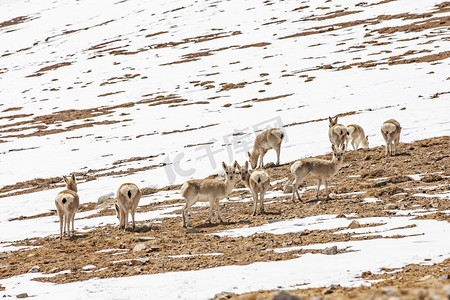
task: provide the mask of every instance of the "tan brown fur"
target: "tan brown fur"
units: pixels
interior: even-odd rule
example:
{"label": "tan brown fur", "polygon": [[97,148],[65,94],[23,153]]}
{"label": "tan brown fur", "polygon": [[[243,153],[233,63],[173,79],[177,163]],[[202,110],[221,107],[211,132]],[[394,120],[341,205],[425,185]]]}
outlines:
{"label": "tan brown fur", "polygon": [[354,150],[358,150],[360,144],[365,149],[369,148],[369,145],[368,136],[365,136],[365,132],[361,126],[354,124],[352,124],[347,126],[347,133],[348,133],[346,137],[346,149],[348,149],[348,144],[351,140],[351,146],[352,144]]}
{"label": "tan brown fur", "polygon": [[281,143],[284,137],[284,132],[279,129],[270,129],[263,132],[256,137],[255,140],[253,149],[251,153],[248,153],[249,159],[252,169],[256,169],[259,157],[260,161],[259,168],[264,166],[263,162],[263,158],[269,149],[273,149],[277,152],[277,166],[280,162],[280,153]]}
{"label": "tan brown fur", "polygon": [[343,150],[345,150],[345,145],[347,134],[347,129],[344,125],[340,124],[337,124],[338,119],[337,115],[334,119],[330,117],[329,118],[329,139],[332,145],[336,148],[343,147]]}
{"label": "tan brown fur", "polygon": [[243,166],[237,165],[241,178],[244,183],[250,190],[252,194],[253,200],[253,211],[252,215],[256,215],[258,199],[259,194],[260,212],[261,214],[265,212],[264,209],[264,196],[270,185],[270,178],[268,174],[263,170],[256,170],[250,173],[248,169],[248,161]]}
{"label": "tan brown fur", "polygon": [[400,135],[402,127],[400,125],[396,120],[392,119],[385,121],[381,127],[381,132],[384,139],[386,143],[386,147],[385,156],[391,155],[395,155],[397,151],[397,148],[399,144]]}
{"label": "tan brown fur", "polygon": [[225,181],[214,179],[208,179],[190,180],[184,183],[181,188],[181,193],[187,204],[183,207],[182,211],[183,227],[190,227],[191,225],[189,218],[189,209],[198,201],[209,201],[210,206],[209,213],[208,222],[210,222],[213,214],[213,206],[216,206],[217,216],[220,222],[223,222],[220,215],[219,201],[229,195],[234,188],[237,178],[237,174],[236,170],[237,162],[234,162],[233,166],[227,166],[223,161],[222,165],[225,172]]}
{"label": "tan brown fur", "polygon": [[[67,236],[70,237],[74,232],[74,218],[77,210],[79,206],[79,197],[77,193],[77,185],[75,175],[71,174],[69,178],[62,176],[66,184],[66,190],[61,191],[55,198],[55,203],[60,223],[60,240],[63,236],[67,231]],[[70,224],[72,224],[72,231],[70,231]]]}
{"label": "tan brown fur", "polygon": [[119,227],[127,229],[128,227],[128,214],[131,213],[132,223],[132,229],[135,230],[135,213],[141,197],[141,192],[139,188],[135,184],[131,183],[123,183],[119,188],[117,192],[116,199],[117,201],[115,205],[116,214],[119,220]]}
{"label": "tan brown fur", "polygon": [[318,185],[316,195],[316,199],[319,200],[319,190],[321,185],[325,183],[326,193],[326,199],[329,200],[328,187],[328,182],[339,170],[342,164],[344,151],[342,146],[336,149],[333,144],[333,158],[331,161],[312,158],[308,158],[297,161],[291,166],[291,172],[294,176],[292,192],[292,200],[294,203],[295,195],[296,195],[300,202],[301,200],[298,190],[298,185],[305,180],[316,180]]}

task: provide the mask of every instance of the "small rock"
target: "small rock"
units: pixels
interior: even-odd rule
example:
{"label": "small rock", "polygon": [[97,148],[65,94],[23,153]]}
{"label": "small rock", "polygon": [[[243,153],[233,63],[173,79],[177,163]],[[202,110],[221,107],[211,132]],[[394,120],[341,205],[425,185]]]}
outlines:
{"label": "small rock", "polygon": [[387,185],[387,182],[385,181],[381,181],[374,184],[375,189],[376,188],[383,187]]}
{"label": "small rock", "polygon": [[371,271],[363,271],[361,276],[362,278],[366,278],[372,275]]}
{"label": "small rock", "polygon": [[332,293],[339,288],[339,285],[331,285],[331,286],[327,288],[324,292],[325,295],[331,294]]}
{"label": "small rock", "polygon": [[298,296],[290,294],[290,293],[283,291],[281,291],[274,295],[275,296],[271,299],[274,300],[299,300],[300,298]]}
{"label": "small rock", "polygon": [[27,293],[23,293],[16,295],[16,298],[25,298],[29,297]]}
{"label": "small rock", "polygon": [[315,296],[311,298],[309,299],[311,300],[323,300],[324,298],[320,296]]}
{"label": "small rock", "polygon": [[144,265],[149,261],[151,260],[148,258],[139,258],[137,259],[133,259],[130,261],[130,265]]}
{"label": "small rock", "polygon": [[150,241],[155,240],[155,237],[138,237],[138,241],[141,242],[146,242]]}
{"label": "small rock", "polygon": [[150,244],[152,245],[147,245],[146,251],[149,252],[159,251],[160,250],[160,246],[155,244]]}
{"label": "small rock", "polygon": [[137,243],[133,249],[133,252],[138,252],[143,250],[146,249],[146,245],[142,243],[139,243],[138,245]]}
{"label": "small rock", "polygon": [[210,300],[224,300],[229,299],[236,294],[229,292],[222,292],[217,294]]}
{"label": "small rock", "polygon": [[445,274],[440,276],[436,279],[439,281],[443,281],[448,280],[450,279],[450,275],[449,274]]}
{"label": "small rock", "polygon": [[399,176],[394,176],[389,178],[387,181],[390,183],[401,183],[409,181],[413,180],[412,179],[411,177],[404,175],[397,175]]}
{"label": "small rock", "polygon": [[446,272],[450,271],[450,267],[445,267],[447,268],[443,268],[439,271],[443,272]]}
{"label": "small rock", "polygon": [[419,279],[421,281],[425,281],[430,279],[434,277],[431,275],[427,275]]}
{"label": "small rock", "polygon": [[188,233],[198,233],[200,232],[199,229],[192,227],[188,227],[187,230]]}
{"label": "small rock", "polygon": [[303,242],[301,237],[299,238],[294,238],[293,241],[295,244],[302,244],[302,242]]}
{"label": "small rock", "polygon": [[148,195],[153,194],[157,192],[158,192],[158,190],[154,188],[147,187],[139,189],[141,190],[142,195]]}
{"label": "small rock", "polygon": [[310,230],[306,229],[304,231],[300,232],[300,237],[303,236],[309,235],[311,232]]}
{"label": "small rock", "polygon": [[48,272],[51,274],[55,273],[60,272],[60,268],[55,267],[55,268],[52,269]]}
{"label": "small rock", "polygon": [[293,189],[292,181],[288,180],[283,186],[283,193],[288,194],[292,193]]}
{"label": "small rock", "polygon": [[428,174],[424,176],[420,179],[420,181],[428,183],[433,182],[439,181],[443,180],[443,177],[437,174]]}
{"label": "small rock", "polygon": [[115,202],[116,202],[116,199],[111,197],[105,196],[101,196],[98,200],[95,206],[95,209],[102,209],[106,208],[113,207]]}
{"label": "small rock", "polygon": [[338,218],[345,218],[347,217],[343,214],[339,214],[335,217]]}
{"label": "small rock", "polygon": [[360,228],[361,227],[360,223],[355,220],[353,220],[348,226],[347,228],[352,229]]}
{"label": "small rock", "polygon": [[31,273],[35,273],[40,272],[40,266],[36,265],[32,267],[29,271]]}
{"label": "small rock", "polygon": [[337,246],[331,246],[333,247],[328,247],[324,249],[323,248],[322,254],[329,255],[334,255],[338,253],[337,248]]}

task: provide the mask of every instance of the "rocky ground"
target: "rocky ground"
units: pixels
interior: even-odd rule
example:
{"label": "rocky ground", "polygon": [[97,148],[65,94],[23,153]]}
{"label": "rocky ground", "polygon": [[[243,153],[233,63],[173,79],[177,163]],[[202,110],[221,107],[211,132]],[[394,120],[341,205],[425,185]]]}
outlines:
{"label": "rocky ground", "polygon": [[[252,203],[244,201],[229,201],[221,204],[223,223],[217,223],[214,217],[212,224],[206,223],[208,206],[196,207],[191,212],[193,227],[186,229],[181,226],[180,209],[174,212],[179,216],[138,222],[135,232],[121,230],[116,226],[101,226],[85,233],[76,233],[73,238],[60,240],[55,236],[17,241],[13,245],[31,247],[24,250],[0,253],[0,279],[38,270],[55,276],[37,278],[35,280],[62,283],[91,279],[203,269],[229,265],[242,265],[260,262],[292,259],[306,252],[320,252],[320,250],[305,250],[276,253],[270,250],[275,248],[362,239],[350,234],[331,234],[343,228],[328,230],[314,230],[295,233],[275,235],[266,233],[252,235],[248,237],[224,237],[213,234],[221,230],[256,226],[283,220],[325,214],[336,214],[338,218],[347,218],[350,226],[375,226],[376,224],[363,225],[352,223],[352,216],[367,217],[394,216],[398,210],[434,209],[433,213],[416,217],[449,221],[449,199],[424,196],[450,191],[450,137],[438,137],[401,145],[398,154],[392,157],[384,157],[384,147],[346,152],[344,159],[345,165],[330,184],[331,200],[325,201],[325,190],[320,193],[321,201],[315,200],[315,189],[306,189],[302,196],[303,203],[292,203],[290,194],[267,199],[266,214],[251,216]],[[450,259],[430,266],[418,265],[409,265],[394,273],[374,274],[365,271],[360,275],[375,282],[369,287],[347,288],[336,286],[322,288],[290,291],[294,295],[301,295],[302,299],[319,296],[325,299],[390,299],[445,299],[449,293]],[[274,183],[270,190],[284,190],[287,182],[282,179],[290,178],[289,164],[278,166],[269,163],[266,169]],[[252,299],[271,299],[279,292],[270,291],[239,295],[218,294],[215,298]],[[162,206],[162,201],[139,207],[139,212],[154,210]],[[249,198],[251,194],[246,190],[233,191],[232,197]],[[108,207],[91,216],[113,215],[113,209]],[[185,201],[181,199],[164,201],[164,206],[179,205]],[[82,205],[82,211],[94,210],[95,202]],[[382,201],[369,203],[364,202],[363,198],[376,198]],[[146,198],[159,190],[145,190]],[[38,218],[51,214],[46,213],[21,219]],[[162,190],[178,189],[180,186],[169,186]],[[375,239],[387,238],[379,236],[366,237]],[[237,188],[244,188],[242,182],[238,182]],[[319,157],[330,159],[330,154]],[[58,229],[55,223],[55,234]]]}

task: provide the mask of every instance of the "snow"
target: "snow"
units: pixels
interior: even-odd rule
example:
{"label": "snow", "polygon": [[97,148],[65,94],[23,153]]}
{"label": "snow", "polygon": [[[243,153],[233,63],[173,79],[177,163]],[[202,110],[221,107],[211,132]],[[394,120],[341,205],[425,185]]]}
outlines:
{"label": "snow", "polygon": [[[132,121],[98,126],[94,135],[89,127],[42,137],[8,138],[0,148],[9,158],[1,162],[1,175],[3,185],[40,177],[60,176],[71,172],[110,167],[117,160],[145,154],[159,155],[149,163],[156,165],[166,162],[176,163],[180,159],[182,169],[190,172],[176,172],[171,164],[128,177],[143,186],[163,186],[220,172],[220,161],[245,160],[246,152],[237,142],[242,138],[247,141],[253,140],[253,130],[276,125],[304,122],[350,111],[357,113],[340,119],[344,124],[355,123],[361,124],[369,136],[371,147],[384,144],[378,129],[383,120],[395,116],[403,126],[402,141],[408,142],[419,139],[449,134],[447,113],[448,94],[429,100],[430,95],[443,91],[447,74],[446,63],[384,66],[366,69],[354,68],[337,72],[333,70],[302,71],[320,65],[333,64],[336,60],[351,63],[353,59],[367,56],[372,48],[368,47],[355,54],[347,51],[330,53],[330,48],[345,39],[345,48],[359,45],[363,27],[357,26],[341,35],[327,34],[306,36],[301,39],[276,39],[280,35],[286,36],[312,27],[354,20],[354,15],[319,21],[302,21],[291,27],[285,27],[288,22],[258,30],[258,24],[275,16],[293,20],[310,15],[314,6],[302,12],[292,12],[293,3],[278,3],[272,6],[254,6],[251,1],[243,2],[242,7],[254,7],[250,14],[236,11],[229,3],[217,3],[222,12],[212,15],[206,3],[152,1],[152,5],[135,1],[113,5],[100,0],[96,7],[86,1],[59,1],[55,3],[48,0],[37,5],[18,1],[13,5],[1,4],[2,18],[20,15],[33,15],[36,19],[14,26],[16,31],[0,36],[0,50],[11,53],[38,43],[31,50],[23,51],[2,58],[6,73],[2,74],[2,108],[23,107],[17,114],[46,114],[73,108],[81,109],[99,106],[110,106],[143,99],[142,95],[175,93],[189,101],[203,100],[213,96],[222,96],[205,106],[191,105],[170,108],[164,105],[152,106],[150,115],[145,105],[122,108],[107,115],[89,118],[95,121],[132,119]],[[281,157],[284,162],[329,151],[326,120],[284,128],[287,134]],[[223,33],[241,30],[242,34],[181,47],[151,49],[132,55],[107,55],[86,60],[98,53],[88,48],[106,42],[108,49],[127,44],[128,51],[148,49],[149,45],[180,40],[189,36],[202,36],[208,28],[223,28]],[[420,39],[384,45],[382,49],[392,51],[389,56],[424,48],[436,53],[446,40],[436,41],[431,45],[419,45],[426,31],[391,35],[392,40],[417,37]],[[185,54],[262,41],[271,42],[266,48],[231,49],[216,52],[195,62],[163,66],[166,62],[176,61]],[[270,87],[261,82],[220,93],[215,89],[204,90],[189,83],[194,80],[211,80],[218,83],[261,80],[260,73],[269,73],[264,79],[271,82]],[[375,17],[384,13],[404,10],[404,1],[362,8],[358,18]],[[264,102],[253,102],[245,118],[238,117],[240,103],[251,98],[276,96],[290,93],[290,97]],[[24,78],[41,67],[70,60],[72,64],[32,78]],[[149,79],[135,79],[114,84],[100,85],[111,77],[138,74]],[[431,10],[435,4],[408,1],[408,12]],[[203,146],[184,148],[184,145],[211,142],[214,163],[210,163]],[[204,129],[164,135],[160,132],[198,127],[208,124],[218,124]],[[158,13],[182,7],[176,18],[157,17]],[[95,186],[96,195],[108,194],[118,186]],[[84,119],[52,125],[48,129],[83,124]],[[316,77],[311,83],[297,76],[279,77],[284,74],[305,74]],[[111,21],[107,24],[69,34],[61,33]],[[145,39],[145,34],[165,31],[169,27],[174,27],[168,33]],[[138,167],[141,161],[122,164],[121,169]],[[68,90],[75,82],[92,83],[85,88],[78,87]],[[21,161],[29,167],[12,170],[15,161]],[[124,89],[123,93],[97,98],[99,94],[113,93]],[[391,20],[399,25],[411,23],[411,20]],[[237,130],[246,134],[238,138],[230,136]],[[269,152],[266,161],[273,161],[276,154]],[[382,23],[368,27],[372,30],[389,24]],[[240,63],[230,65],[231,54]],[[227,141],[232,144],[225,150],[221,145]],[[221,107],[226,103],[233,104],[228,110]],[[150,132],[157,132],[150,136],[136,137]],[[12,152],[7,150],[23,148],[27,150]],[[275,57],[268,59],[261,58],[276,53]],[[263,95],[257,95],[260,89],[267,90]],[[46,57],[49,63],[42,64],[42,57]],[[322,46],[308,47],[320,41]],[[239,70],[246,66],[252,67],[244,72]],[[59,91],[41,91],[55,87]],[[374,60],[387,54],[371,56]],[[278,115],[273,113],[274,107],[280,110]],[[193,15],[198,22],[191,23]],[[6,111],[2,116],[14,114]],[[72,11],[66,18],[60,17]],[[425,110],[434,114],[422,114]],[[8,119],[0,119],[5,125]],[[220,74],[204,77],[215,72]]]}
{"label": "snow", "polygon": [[167,256],[170,258],[185,258],[199,256],[220,256],[224,254],[222,253],[208,253],[204,254],[189,254],[177,255]]}
{"label": "snow", "polygon": [[383,201],[377,198],[373,198],[369,197],[368,198],[364,198],[363,201],[363,203],[372,203],[381,202]]}
{"label": "snow", "polygon": [[[261,226],[232,229],[214,233],[214,235],[232,237],[242,236],[247,237],[259,233],[281,234],[301,232],[307,229],[311,230],[330,229],[348,226],[349,222],[346,218],[336,218],[336,215],[324,215],[320,216],[314,216],[301,219],[293,219],[275,223],[265,224]],[[333,224],[332,228],[329,224]]]}
{"label": "snow", "polygon": [[445,191],[447,192],[444,192],[436,194],[429,194],[419,193],[413,194],[413,196],[420,197],[433,198],[450,199],[450,191]]}
{"label": "snow", "polygon": [[[22,16],[30,18],[16,25],[0,27],[0,50],[2,62],[0,69],[0,142],[0,187],[39,178],[55,177],[75,172],[105,174],[111,169],[116,171],[153,165],[154,168],[128,175],[107,176],[78,184],[81,203],[96,202],[101,195],[113,196],[122,182],[134,182],[140,187],[161,187],[221,172],[221,162],[244,161],[256,134],[267,127],[284,127],[286,137],[282,145],[281,163],[329,152],[327,117],[342,113],[355,112],[338,118],[342,124],[360,124],[368,135],[371,147],[385,144],[378,130],[384,119],[396,118],[402,126],[402,143],[432,137],[450,135],[448,76],[448,59],[432,63],[388,64],[389,58],[412,50],[417,52],[406,57],[411,58],[438,53],[446,49],[449,32],[442,31],[429,45],[427,35],[436,34],[436,29],[377,35],[362,39],[368,30],[414,23],[414,19],[396,19],[293,38],[282,38],[290,35],[312,31],[316,27],[372,18],[385,14],[422,13],[433,11],[438,1],[400,0],[372,6],[349,7],[359,13],[321,20],[309,17],[345,8],[347,3],[306,0],[309,7],[299,11],[292,11],[300,5],[294,1],[279,1],[269,6],[249,0],[239,2],[239,7],[229,1],[206,2],[163,0],[96,1],[46,0],[3,0],[0,4],[0,23]],[[365,270],[378,271],[381,267],[398,268],[410,263],[439,262],[449,257],[448,223],[431,220],[413,220],[405,215],[377,220],[385,225],[355,229],[352,234],[389,236],[395,234],[408,236],[400,239],[379,239],[333,243],[341,249],[348,247],[353,251],[332,256],[306,254],[290,261],[257,263],[245,266],[231,266],[202,270],[87,281],[62,285],[35,282],[32,278],[53,275],[27,274],[0,280],[5,289],[0,296],[26,292],[37,299],[64,298],[116,299],[143,297],[159,298],[206,299],[221,291],[243,292],[281,287],[315,287],[332,285],[356,286],[370,282],[356,277]],[[35,237],[56,236],[59,232],[57,216],[8,221],[21,216],[31,216],[55,210],[54,199],[60,189],[50,189],[14,196],[2,192],[0,218],[0,252],[23,251],[30,248],[16,247],[9,242]],[[213,233],[222,236],[247,236],[262,232],[280,234],[310,230],[345,228],[351,221],[331,215],[323,215]],[[136,214],[137,221],[157,222],[160,217],[180,217],[174,213],[181,205],[165,205],[164,202],[181,198],[178,191],[166,191],[143,197],[140,205],[161,203],[157,210]],[[41,130],[33,126],[46,125],[35,118],[70,109],[110,108],[134,101],[134,106],[113,108],[104,115],[93,115],[87,120],[58,121]],[[88,218],[97,211],[76,214],[76,231],[85,232],[102,225],[117,224],[116,216]],[[185,104],[208,100],[208,104],[171,107],[167,104],[152,106],[138,102],[172,94],[186,100]],[[120,121],[115,123],[79,128],[54,134],[19,137],[15,136],[61,129],[102,121]],[[336,67],[369,60],[387,63],[369,68],[352,68],[338,71]],[[206,51],[212,53],[195,61],[171,65],[190,54]],[[249,82],[242,88],[220,91],[220,83],[234,83]],[[218,33],[222,38],[198,42],[183,40]],[[64,62],[71,64],[30,77],[43,68]],[[449,192],[434,194],[417,193],[413,196],[449,198]],[[213,81],[214,89],[195,86],[192,81]],[[138,54],[114,55],[109,52],[116,47]],[[120,160],[151,155],[156,157],[117,164]],[[259,102],[248,100],[275,96],[290,95],[283,98]],[[418,215],[433,212],[413,210],[395,213]],[[238,47],[261,42],[271,43],[263,47]],[[368,46],[367,41],[390,42],[382,46]],[[275,152],[269,151],[264,162],[275,161]],[[156,47],[171,42],[184,42],[173,47]],[[411,174],[413,180],[420,180],[426,174]],[[281,192],[273,191],[266,198],[281,196]],[[261,24],[285,19],[283,23],[267,25]],[[366,203],[381,201],[374,198],[365,198]],[[126,74],[136,77],[119,82]],[[236,197],[227,201],[252,201]],[[316,78],[307,83],[302,75]],[[333,65],[333,69],[317,69],[325,65]],[[212,125],[195,131],[183,130]],[[331,7],[322,11],[315,9],[322,6]],[[308,245],[317,249],[327,245]],[[376,220],[356,219],[362,223]],[[251,108],[238,108],[251,103]]]}
{"label": "snow", "polygon": [[[450,223],[433,220],[414,220],[410,217],[395,217],[391,218],[377,218],[357,219],[361,224],[384,223],[375,227],[367,227],[340,231],[336,233],[355,232],[360,235],[382,235],[388,237],[398,233],[406,237],[400,238],[373,239],[331,243],[284,249],[288,251],[296,251],[300,249],[321,249],[332,246],[349,251],[335,255],[311,254],[304,254],[295,259],[284,261],[262,262],[241,266],[228,266],[195,271],[175,272],[119,278],[103,279],[93,279],[86,281],[58,285],[33,281],[33,277],[50,276],[42,274],[26,274],[6,279],[0,281],[1,285],[8,287],[8,294],[18,294],[24,291],[38,299],[69,297],[67,291],[79,298],[88,297],[92,299],[117,298],[123,297],[126,289],[126,298],[145,297],[159,298],[206,299],[217,293],[224,291],[239,293],[262,289],[292,288],[297,287],[305,288],[327,286],[331,284],[339,284],[350,287],[370,284],[370,281],[358,277],[364,270],[379,274],[382,268],[400,268],[411,263],[429,263],[438,262],[450,257],[450,240],[441,238],[449,234]],[[340,227],[343,220],[349,223],[345,218],[328,219],[330,228]],[[277,276],[266,276],[270,274]]]}

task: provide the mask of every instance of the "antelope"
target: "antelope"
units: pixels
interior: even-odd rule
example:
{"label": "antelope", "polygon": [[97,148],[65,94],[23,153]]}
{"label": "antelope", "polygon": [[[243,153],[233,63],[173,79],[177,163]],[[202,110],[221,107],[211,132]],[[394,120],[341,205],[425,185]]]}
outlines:
{"label": "antelope", "polygon": [[381,132],[386,143],[386,149],[385,156],[396,154],[398,145],[399,143],[400,135],[402,127],[400,125],[396,120],[392,119],[391,119],[384,122],[381,127]]}
{"label": "antelope", "polygon": [[343,150],[345,150],[345,144],[347,133],[347,129],[344,125],[340,124],[337,124],[338,119],[337,115],[333,120],[330,116],[329,119],[329,139],[332,145],[336,148],[343,146]]}
{"label": "antelope", "polygon": [[221,163],[225,173],[225,181],[214,179],[207,179],[189,180],[182,185],[181,189],[181,193],[186,202],[186,203],[182,210],[183,227],[192,227],[189,218],[189,209],[198,201],[209,201],[210,208],[209,209],[209,216],[207,220],[210,224],[213,213],[213,206],[216,206],[218,220],[223,223],[220,213],[219,202],[230,194],[234,187],[237,179],[237,173],[236,171],[237,163],[236,160],[232,166],[227,166],[225,162]]}
{"label": "antelope", "polygon": [[62,176],[66,184],[66,189],[62,191],[56,196],[55,200],[55,204],[57,209],[57,213],[59,217],[60,225],[60,239],[61,241],[63,236],[67,231],[67,236],[70,237],[71,236],[70,225],[71,222],[72,226],[72,236],[74,231],[74,217],[77,210],[79,206],[79,197],[77,193],[77,184],[76,179],[73,172],[69,178]]}
{"label": "antelope", "polygon": [[139,188],[135,184],[131,183],[123,183],[119,188],[117,192],[116,199],[117,201],[115,205],[116,214],[119,220],[119,227],[126,229],[128,228],[128,214],[131,213],[132,223],[132,229],[135,230],[135,212],[140,200],[141,196],[141,192]]}
{"label": "antelope", "polygon": [[326,193],[326,199],[329,200],[328,187],[328,182],[339,170],[343,162],[344,147],[342,146],[336,148],[332,144],[333,154],[333,158],[331,161],[313,158],[308,158],[297,161],[291,166],[291,172],[294,176],[292,192],[292,200],[295,204],[295,194],[300,202],[301,200],[298,190],[298,185],[305,180],[317,180],[318,187],[317,185],[316,199],[319,200],[319,190],[321,185],[325,183]]}
{"label": "antelope", "polygon": [[275,149],[277,156],[277,166],[280,162],[280,151],[281,143],[284,137],[284,132],[279,129],[269,129],[256,136],[254,143],[254,146],[252,152],[248,152],[249,160],[251,164],[252,169],[256,169],[259,157],[261,157],[259,167],[263,167],[263,158],[269,149]]}
{"label": "antelope", "polygon": [[368,136],[365,136],[364,130],[361,126],[354,124],[352,124],[347,126],[346,147],[347,150],[348,148],[348,142],[349,144],[350,140],[354,150],[358,150],[360,143],[362,147],[363,148],[369,148],[369,145]]}
{"label": "antelope", "polygon": [[267,190],[270,185],[270,178],[268,174],[263,170],[258,170],[254,171],[250,174],[248,168],[249,166],[247,160],[243,167],[237,164],[240,175],[242,180],[247,188],[249,188],[252,194],[253,200],[253,211],[252,215],[255,216],[257,209],[258,195],[259,193],[260,211],[261,214],[265,213],[264,208],[264,197]]}

